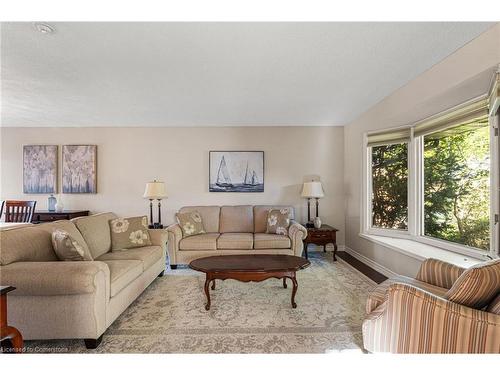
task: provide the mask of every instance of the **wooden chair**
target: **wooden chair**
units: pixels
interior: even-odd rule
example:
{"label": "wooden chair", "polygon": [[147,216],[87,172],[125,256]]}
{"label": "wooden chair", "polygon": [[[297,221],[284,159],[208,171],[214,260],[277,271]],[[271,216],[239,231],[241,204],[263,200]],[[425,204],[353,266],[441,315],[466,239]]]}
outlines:
{"label": "wooden chair", "polygon": [[33,216],[35,211],[36,201],[20,201],[8,200],[3,202],[2,207],[5,206],[5,222],[31,223]]}

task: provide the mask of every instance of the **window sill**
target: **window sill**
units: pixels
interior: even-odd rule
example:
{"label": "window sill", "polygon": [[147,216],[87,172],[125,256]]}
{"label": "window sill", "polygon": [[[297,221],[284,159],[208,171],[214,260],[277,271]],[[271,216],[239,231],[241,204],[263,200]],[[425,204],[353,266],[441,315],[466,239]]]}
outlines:
{"label": "window sill", "polygon": [[367,240],[389,248],[395,251],[419,260],[423,261],[429,258],[433,258],[454,264],[461,267],[467,268],[486,260],[484,259],[463,255],[419,242],[413,240],[375,235],[360,233],[359,236]]}

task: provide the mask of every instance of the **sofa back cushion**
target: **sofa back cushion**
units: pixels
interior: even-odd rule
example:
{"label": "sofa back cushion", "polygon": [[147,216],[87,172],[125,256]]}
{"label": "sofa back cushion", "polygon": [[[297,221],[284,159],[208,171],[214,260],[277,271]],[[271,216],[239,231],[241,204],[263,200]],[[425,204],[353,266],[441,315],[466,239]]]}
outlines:
{"label": "sofa back cushion", "polygon": [[58,259],[53,250],[51,237],[51,233],[45,230],[38,225],[6,229],[0,231],[0,265],[7,265],[16,262],[34,262],[57,261]]}
{"label": "sofa back cushion", "polygon": [[253,207],[254,225],[254,233],[265,233],[267,226],[267,218],[269,210],[273,209],[277,209],[288,208],[290,213],[290,219],[293,220],[294,218],[294,208],[291,206],[278,205],[274,206],[268,205],[257,205]]}
{"label": "sofa back cushion", "polygon": [[450,289],[444,297],[453,302],[467,306],[472,308],[481,309],[490,303],[500,291],[500,259],[486,262],[473,266],[463,272]]}
{"label": "sofa back cushion", "polygon": [[73,219],[72,220],[80,232],[87,245],[92,256],[95,259],[111,250],[111,237],[109,221],[118,217],[112,213],[103,213],[94,215],[81,217]]}
{"label": "sofa back cushion", "polygon": [[204,229],[208,233],[219,233],[219,226],[220,206],[187,206],[183,207],[179,210],[179,213],[185,213],[189,212],[196,211],[201,215]]}
{"label": "sofa back cushion", "polygon": [[249,205],[244,205],[240,206],[222,206],[220,214],[220,233],[252,233],[254,229],[253,207]]}

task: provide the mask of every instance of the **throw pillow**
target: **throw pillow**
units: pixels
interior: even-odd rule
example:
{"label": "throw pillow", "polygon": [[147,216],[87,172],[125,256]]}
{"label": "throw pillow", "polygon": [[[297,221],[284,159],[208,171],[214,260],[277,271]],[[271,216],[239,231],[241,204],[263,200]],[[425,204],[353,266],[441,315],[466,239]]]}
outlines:
{"label": "throw pillow", "polygon": [[58,229],[52,232],[52,242],[54,250],[59,260],[66,261],[92,261],[93,259],[90,253],[83,248],[77,241],[70,236],[68,232]]}
{"label": "throw pillow", "polygon": [[449,291],[445,294],[445,298],[453,302],[467,306],[472,308],[481,309],[489,304],[492,300],[500,291],[500,260],[493,260],[473,266],[463,272],[453,285]]}
{"label": "throw pillow", "polygon": [[485,311],[499,315],[500,315],[500,294],[498,294],[494,300],[489,304],[487,309]]}
{"label": "throw pillow", "polygon": [[146,216],[139,216],[141,217],[117,218],[109,221],[111,230],[112,251],[122,250],[152,245],[148,229],[147,218]]}
{"label": "throw pillow", "polygon": [[186,237],[206,233],[200,213],[197,211],[190,211],[192,212],[178,213],[176,215],[177,219],[180,226],[182,230],[183,237]]}
{"label": "throw pillow", "polygon": [[280,209],[273,209],[269,210],[267,218],[267,224],[266,233],[271,234],[288,235],[288,229],[290,225],[290,212],[288,208],[284,208]]}

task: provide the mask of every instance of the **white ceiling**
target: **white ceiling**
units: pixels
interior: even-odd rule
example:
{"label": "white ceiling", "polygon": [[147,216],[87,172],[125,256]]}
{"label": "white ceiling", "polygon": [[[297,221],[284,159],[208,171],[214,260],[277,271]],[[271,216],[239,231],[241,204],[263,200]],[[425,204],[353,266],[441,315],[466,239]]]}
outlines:
{"label": "white ceiling", "polygon": [[493,23],[52,23],[55,29],[53,34],[42,34],[30,23],[1,23],[1,126],[206,126],[345,125],[383,98],[491,27]]}

